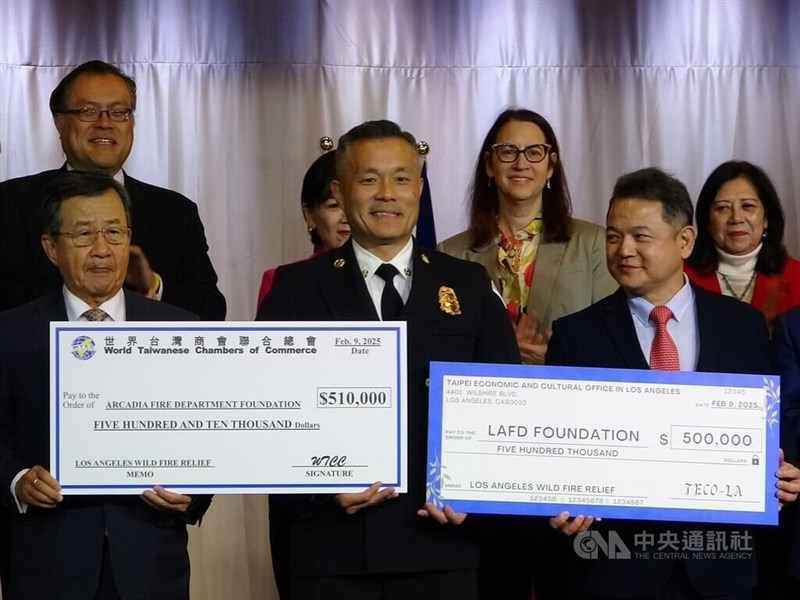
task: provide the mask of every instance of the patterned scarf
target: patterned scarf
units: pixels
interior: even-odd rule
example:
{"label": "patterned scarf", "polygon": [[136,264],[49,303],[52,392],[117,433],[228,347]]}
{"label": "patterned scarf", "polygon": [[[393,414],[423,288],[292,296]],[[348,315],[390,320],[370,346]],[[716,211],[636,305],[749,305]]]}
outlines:
{"label": "patterned scarf", "polygon": [[498,272],[500,280],[500,290],[512,322],[517,322],[521,309],[527,305],[543,223],[540,214],[524,228],[517,232],[513,238],[506,237],[502,231],[498,236],[497,241]]}

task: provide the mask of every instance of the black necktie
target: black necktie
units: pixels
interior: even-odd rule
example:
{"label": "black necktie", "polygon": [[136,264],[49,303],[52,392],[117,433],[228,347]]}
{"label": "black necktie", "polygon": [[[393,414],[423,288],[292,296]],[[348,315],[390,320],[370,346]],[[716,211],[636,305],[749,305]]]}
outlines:
{"label": "black necktie", "polygon": [[384,263],[376,270],[376,274],[384,280],[385,284],[381,299],[381,306],[382,320],[398,320],[404,306],[404,303],[393,282],[394,277],[399,274],[398,269],[389,263]]}

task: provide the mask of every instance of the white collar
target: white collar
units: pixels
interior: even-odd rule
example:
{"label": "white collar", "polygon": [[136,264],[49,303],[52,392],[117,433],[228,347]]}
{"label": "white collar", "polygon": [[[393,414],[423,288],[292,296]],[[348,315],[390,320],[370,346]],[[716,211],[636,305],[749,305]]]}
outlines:
{"label": "white collar", "polygon": [[412,272],[413,248],[413,238],[409,238],[407,244],[389,261],[385,261],[365,249],[354,240],[352,242],[355,257],[361,272],[365,280],[373,276],[378,267],[387,262],[395,267],[399,272],[400,276],[407,280],[411,277]]}
{"label": "white collar", "polygon": [[[695,295],[692,287],[686,274],[683,274],[684,285],[664,304],[670,308],[676,321],[680,322],[686,313],[694,304]],[[650,302],[643,297],[639,296],[634,296],[626,292],[630,309],[633,315],[639,319],[644,325],[649,326],[649,322],[650,314],[655,305]]]}
{"label": "white collar", "polygon": [[[62,287],[67,316],[68,321],[78,321],[82,314],[86,311],[93,308],[69,290],[64,286]],[[126,321],[125,299],[122,287],[116,294],[106,301],[97,307],[103,310],[110,316],[113,321]]]}

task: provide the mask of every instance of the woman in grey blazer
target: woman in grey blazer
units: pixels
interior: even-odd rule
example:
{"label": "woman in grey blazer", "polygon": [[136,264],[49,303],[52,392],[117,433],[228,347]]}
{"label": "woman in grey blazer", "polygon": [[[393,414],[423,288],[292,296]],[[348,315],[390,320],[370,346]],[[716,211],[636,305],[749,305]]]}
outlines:
{"label": "woman in grey blazer", "polygon": [[606,269],[604,229],[598,225],[572,218],[569,193],[555,133],[545,118],[529,109],[509,108],[499,115],[485,138],[476,164],[471,191],[469,229],[439,244],[439,249],[454,256],[483,264],[503,297],[516,330],[523,363],[542,364],[552,323],[556,319],[584,308],[613,292],[618,287]]}

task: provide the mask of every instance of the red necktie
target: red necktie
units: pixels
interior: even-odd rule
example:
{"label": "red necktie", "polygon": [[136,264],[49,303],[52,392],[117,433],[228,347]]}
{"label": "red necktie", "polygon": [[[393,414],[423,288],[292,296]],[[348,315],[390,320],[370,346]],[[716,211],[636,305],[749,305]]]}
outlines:
{"label": "red necktie", "polygon": [[667,330],[667,323],[673,316],[672,311],[666,306],[655,306],[650,313],[649,320],[656,324],[656,331],[651,348],[650,357],[650,370],[669,370],[676,371],[680,370],[679,353],[674,341]]}

